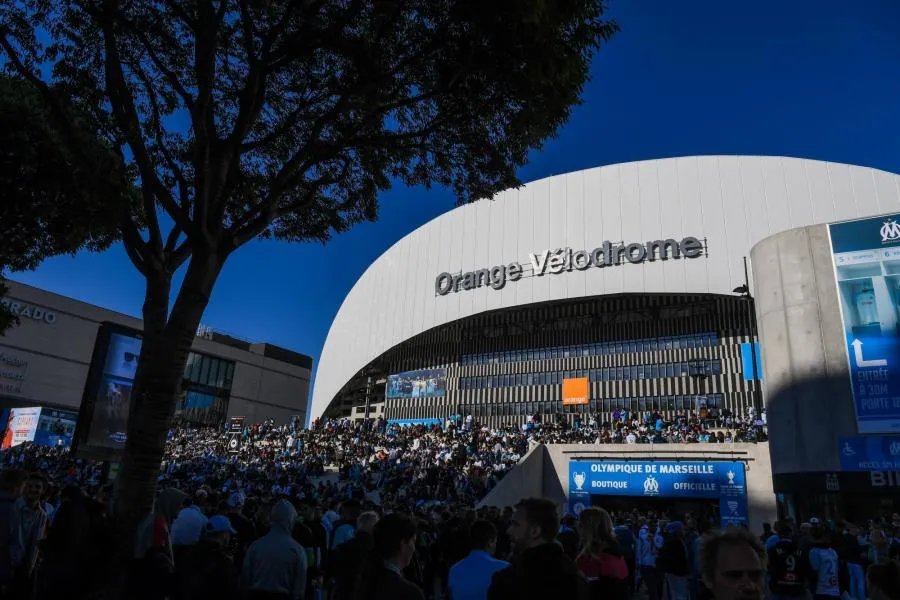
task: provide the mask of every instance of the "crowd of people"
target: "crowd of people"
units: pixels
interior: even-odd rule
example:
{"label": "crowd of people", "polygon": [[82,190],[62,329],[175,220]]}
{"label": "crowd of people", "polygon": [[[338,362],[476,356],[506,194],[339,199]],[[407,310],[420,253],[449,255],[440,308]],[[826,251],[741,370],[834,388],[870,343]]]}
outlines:
{"label": "crowd of people", "polygon": [[[832,554],[816,551],[825,542],[837,552],[837,593],[853,598],[895,598],[897,550],[900,546],[900,514],[875,520],[863,527],[836,522],[825,537],[822,522],[780,523],[759,537],[740,529],[712,535],[717,523],[705,514],[610,513],[593,506],[576,515],[559,515],[552,501],[526,500],[517,509],[473,508],[536,443],[718,443],[765,440],[765,420],[722,415],[711,425],[691,414],[667,422],[656,414],[635,415],[621,411],[604,421],[589,415],[573,422],[534,414],[522,425],[490,429],[465,416],[449,420],[443,425],[402,427],[384,422],[316,421],[308,428],[268,421],[244,427],[235,446],[222,428],[174,427],[169,433],[159,477],[160,492],[153,511],[136,531],[127,597],[147,600],[203,598],[277,600],[379,600],[383,598],[489,600],[557,597],[626,599],[640,592],[650,600],[702,600],[711,588],[718,598],[798,597],[796,590],[816,595]],[[0,458],[0,536],[9,531],[9,544],[0,538],[0,586],[0,598],[85,598],[104,581],[115,543],[109,519],[110,488],[103,465],[77,459],[61,448],[24,444],[5,451]],[[741,579],[716,571],[723,558],[703,547],[752,549],[768,567],[767,579],[750,568]],[[803,585],[781,588],[778,560],[781,556],[793,556],[792,572]]]}

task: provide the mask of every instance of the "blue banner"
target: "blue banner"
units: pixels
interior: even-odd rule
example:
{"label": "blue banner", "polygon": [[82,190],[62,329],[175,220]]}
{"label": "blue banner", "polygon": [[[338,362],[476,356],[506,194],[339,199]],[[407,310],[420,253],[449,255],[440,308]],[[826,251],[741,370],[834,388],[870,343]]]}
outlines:
{"label": "blue banner", "polygon": [[745,467],[743,462],[680,462],[658,461],[570,461],[569,466],[569,501],[571,513],[578,514],[583,508],[591,505],[591,496],[604,495],[643,497],[671,497],[719,500],[722,525],[747,523],[747,505]]}
{"label": "blue banner", "polygon": [[900,433],[900,319],[900,214],[829,225],[829,230],[843,327],[857,421],[858,432],[862,434],[887,433]]}
{"label": "blue banner", "polygon": [[858,437],[840,437],[840,448],[841,468],[845,471],[900,471],[900,436],[862,436]]}
{"label": "blue banner", "polygon": [[753,381],[754,365],[754,352],[751,351],[751,346],[755,351],[755,360],[756,380],[762,380],[762,365],[760,349],[759,345],[755,343],[740,343],[743,376],[743,380]]}
{"label": "blue banner", "polygon": [[387,421],[387,426],[397,425],[402,426],[424,425],[430,427],[436,425],[443,427],[444,421],[439,418],[425,418],[421,419],[396,419]]}

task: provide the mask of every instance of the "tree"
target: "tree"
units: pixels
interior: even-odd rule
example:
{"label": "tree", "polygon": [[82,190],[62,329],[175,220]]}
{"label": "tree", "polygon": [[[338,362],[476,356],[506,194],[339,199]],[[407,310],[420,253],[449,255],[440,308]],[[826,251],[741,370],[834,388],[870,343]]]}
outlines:
{"label": "tree", "polygon": [[[129,214],[137,198],[126,163],[101,139],[88,117],[60,99],[60,107],[71,140],[55,126],[50,107],[33,85],[22,79],[0,75],[0,187],[3,191],[3,201],[0,206],[0,272],[32,269],[45,258],[65,254],[74,254],[82,248],[98,251],[108,248],[119,236],[119,222],[122,215]],[[16,323],[16,318],[5,308],[0,306],[0,334]],[[8,292],[0,275],[0,298]]]}
{"label": "tree", "polygon": [[[394,183],[449,186],[464,203],[519,184],[515,170],[563,124],[580,98],[594,52],[618,29],[605,18],[603,0],[265,0],[76,0],[60,3],[47,0],[18,0],[0,11],[0,45],[8,67],[27,80],[56,107],[63,94],[100,124],[103,136],[136,170],[142,203],[120,220],[120,232],[129,257],[146,281],[143,344],[133,392],[127,439],[114,502],[130,525],[150,508],[166,436],[193,337],[227,257],[251,239],[273,237],[291,241],[325,241],[359,221],[376,219],[378,194]],[[184,265],[185,273],[180,289],[172,290],[172,275]]]}

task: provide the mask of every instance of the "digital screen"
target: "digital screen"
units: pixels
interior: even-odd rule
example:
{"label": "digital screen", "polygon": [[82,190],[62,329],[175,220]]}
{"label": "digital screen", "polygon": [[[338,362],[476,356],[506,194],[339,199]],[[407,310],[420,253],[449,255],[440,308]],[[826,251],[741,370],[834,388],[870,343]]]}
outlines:
{"label": "digital screen", "polygon": [[23,443],[34,441],[41,409],[40,407],[30,407],[26,408],[11,408],[7,418],[6,429],[0,449],[5,450]]}
{"label": "digital screen", "polygon": [[446,370],[441,368],[413,371],[390,375],[387,382],[386,393],[387,398],[419,398],[444,396],[446,392]]}
{"label": "digital screen", "polygon": [[113,333],[110,337],[104,364],[103,372],[95,397],[92,416],[87,438],[87,445],[109,448],[123,448],[125,444],[127,425],[131,403],[131,395],[140,353],[142,341],[138,338],[117,333]]}
{"label": "digital screen", "polygon": [[71,444],[76,425],[78,413],[74,411],[62,410],[47,408],[42,408],[40,414],[34,438],[34,444],[49,446],[63,446],[67,447]]}

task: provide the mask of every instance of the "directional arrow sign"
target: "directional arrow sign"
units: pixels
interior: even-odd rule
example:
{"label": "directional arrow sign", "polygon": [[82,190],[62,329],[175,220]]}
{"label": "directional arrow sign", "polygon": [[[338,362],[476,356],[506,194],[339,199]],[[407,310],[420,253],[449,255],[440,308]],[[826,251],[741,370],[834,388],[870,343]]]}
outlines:
{"label": "directional arrow sign", "polygon": [[865,360],[863,357],[863,352],[862,347],[864,343],[855,338],[851,343],[854,348],[854,356],[857,367],[882,367],[887,365],[887,359],[881,359]]}

